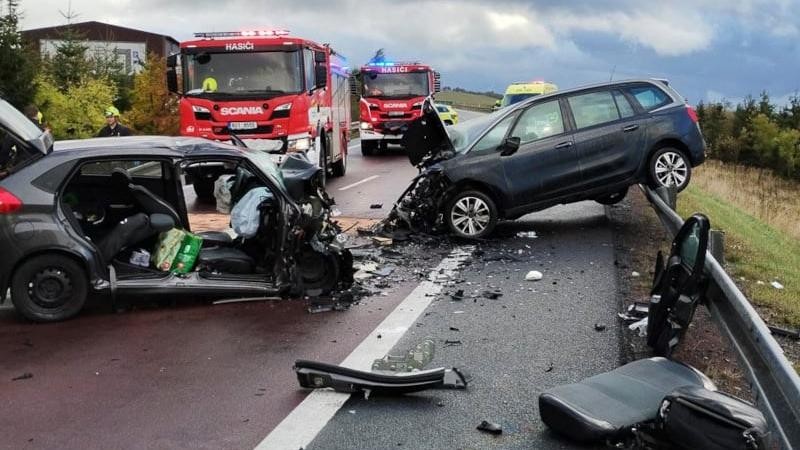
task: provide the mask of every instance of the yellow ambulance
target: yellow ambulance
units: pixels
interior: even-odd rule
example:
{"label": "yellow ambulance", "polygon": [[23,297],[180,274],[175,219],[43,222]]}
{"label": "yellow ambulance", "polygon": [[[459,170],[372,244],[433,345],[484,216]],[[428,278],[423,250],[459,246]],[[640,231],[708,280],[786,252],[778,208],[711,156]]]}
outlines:
{"label": "yellow ambulance", "polygon": [[558,87],[554,84],[546,81],[536,80],[537,81],[513,83],[508,86],[502,99],[497,101],[494,109],[502,108],[514,104],[530,97],[546,94],[557,91]]}

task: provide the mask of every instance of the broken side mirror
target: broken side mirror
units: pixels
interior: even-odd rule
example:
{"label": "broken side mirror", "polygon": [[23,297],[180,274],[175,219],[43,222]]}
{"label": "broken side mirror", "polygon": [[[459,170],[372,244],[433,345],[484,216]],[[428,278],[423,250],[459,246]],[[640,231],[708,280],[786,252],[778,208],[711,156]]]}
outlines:
{"label": "broken side mirror", "polygon": [[178,75],[177,71],[179,54],[174,54],[167,57],[166,64],[167,68],[166,72],[167,86],[168,91],[172,93],[180,94],[179,90],[178,81]]}
{"label": "broken side mirror", "polygon": [[512,155],[517,152],[520,146],[521,141],[519,137],[512,136],[507,138],[503,142],[500,146],[500,152],[501,156],[508,156]]}

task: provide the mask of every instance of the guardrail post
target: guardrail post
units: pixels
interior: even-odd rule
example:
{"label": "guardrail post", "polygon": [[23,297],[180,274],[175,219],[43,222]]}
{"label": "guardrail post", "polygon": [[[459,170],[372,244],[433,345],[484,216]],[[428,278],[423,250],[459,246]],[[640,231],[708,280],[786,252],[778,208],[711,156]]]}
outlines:
{"label": "guardrail post", "polygon": [[725,235],[724,231],[713,229],[709,231],[709,246],[708,250],[717,261],[720,265],[725,266],[724,255],[724,239]]}
{"label": "guardrail post", "polygon": [[660,186],[655,189],[656,194],[674,211],[676,209],[677,191],[674,186]]}

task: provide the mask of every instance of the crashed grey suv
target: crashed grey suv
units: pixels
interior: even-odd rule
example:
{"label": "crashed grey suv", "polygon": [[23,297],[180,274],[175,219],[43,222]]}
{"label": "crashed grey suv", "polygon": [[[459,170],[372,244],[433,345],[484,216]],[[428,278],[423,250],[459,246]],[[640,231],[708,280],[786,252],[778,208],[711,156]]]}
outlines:
{"label": "crashed grey suv", "polygon": [[630,80],[593,85],[536,97],[473,120],[445,128],[430,101],[425,104],[423,116],[411,125],[404,143],[412,164],[419,167],[420,173],[401,196],[388,219],[388,223],[403,225],[417,231],[430,232],[446,228],[459,237],[478,238],[489,235],[499,219],[511,219],[558,204],[589,200],[611,205],[623,199],[630,185],[641,182],[684,189],[690,181],[692,168],[704,162],[705,143],[698,125],[696,112],[664,80]]}
{"label": "crashed grey suv", "polygon": [[[185,294],[197,297],[249,297],[319,295],[346,288],[352,283],[352,258],[336,223],[331,220],[332,201],[322,187],[321,169],[301,155],[292,155],[278,170],[268,154],[200,138],[149,136],[79,140],[57,142],[0,98],[0,134],[3,158],[0,176],[0,302],[10,287],[12,303],[22,316],[40,322],[64,320],[77,314],[91,294],[103,294],[105,299],[120,295],[141,297]],[[187,183],[193,168],[212,164],[220,177],[214,183],[219,195],[217,207],[226,202],[231,210],[198,211]]]}

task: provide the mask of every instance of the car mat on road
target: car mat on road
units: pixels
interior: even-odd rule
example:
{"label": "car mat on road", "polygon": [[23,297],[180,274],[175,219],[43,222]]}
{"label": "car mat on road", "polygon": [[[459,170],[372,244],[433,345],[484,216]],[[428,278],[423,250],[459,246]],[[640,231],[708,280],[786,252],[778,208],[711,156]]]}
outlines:
{"label": "car mat on road", "polygon": [[337,392],[350,393],[363,392],[367,398],[370,394],[387,395],[396,395],[432,389],[446,388],[453,389],[465,389],[468,381],[466,376],[456,368],[450,369],[439,368],[414,372],[389,375],[357,370],[325,363],[303,360],[297,360],[294,366],[300,386],[309,389],[331,388]]}

